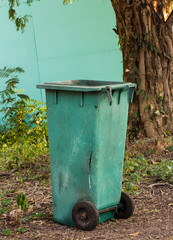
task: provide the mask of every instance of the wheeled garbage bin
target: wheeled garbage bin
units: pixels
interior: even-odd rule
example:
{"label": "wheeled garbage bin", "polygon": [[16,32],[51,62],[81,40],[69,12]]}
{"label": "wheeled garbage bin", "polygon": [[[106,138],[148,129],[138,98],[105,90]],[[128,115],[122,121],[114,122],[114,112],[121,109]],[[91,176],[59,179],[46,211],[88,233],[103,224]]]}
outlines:
{"label": "wheeled garbage bin", "polygon": [[79,80],[59,82],[53,82],[37,85],[37,88],[41,88],[46,90],[47,111],[50,152],[51,171],[53,210],[54,220],[59,223],[78,227],[79,229],[88,230],[94,229],[98,224],[111,218],[127,218],[132,215],[134,208],[134,204],[132,198],[127,194],[121,191],[123,168],[123,163],[126,133],[129,103],[132,101],[133,93],[136,85],[131,83],[99,81]]}

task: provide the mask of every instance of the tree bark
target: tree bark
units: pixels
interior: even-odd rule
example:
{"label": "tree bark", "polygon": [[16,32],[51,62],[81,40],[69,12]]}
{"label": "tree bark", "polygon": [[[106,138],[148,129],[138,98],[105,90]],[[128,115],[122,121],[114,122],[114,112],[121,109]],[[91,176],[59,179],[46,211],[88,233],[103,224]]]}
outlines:
{"label": "tree bark", "polygon": [[[124,69],[124,81],[128,81],[137,83],[138,88],[135,95],[134,104],[131,109],[130,114],[132,115],[131,120],[131,128],[136,129],[135,124],[139,124],[145,131],[146,136],[155,141],[162,136],[173,133],[173,125],[172,121],[173,117],[173,14],[170,9],[171,0],[160,0],[156,1],[148,0],[111,0],[116,16],[117,27],[113,30],[119,35],[119,42],[123,57]],[[164,15],[166,12],[170,15],[166,22],[164,16]],[[136,116],[136,111],[138,114],[138,119]]]}

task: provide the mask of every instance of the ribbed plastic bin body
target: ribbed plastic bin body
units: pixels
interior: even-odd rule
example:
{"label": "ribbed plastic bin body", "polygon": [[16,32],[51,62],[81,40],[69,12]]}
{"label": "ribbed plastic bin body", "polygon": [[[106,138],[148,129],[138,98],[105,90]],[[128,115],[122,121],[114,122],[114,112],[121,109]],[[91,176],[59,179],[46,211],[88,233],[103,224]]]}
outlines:
{"label": "ribbed plastic bin body", "polygon": [[51,172],[53,207],[54,218],[57,222],[68,225],[73,225],[72,216],[72,210],[75,204],[80,201],[91,201],[96,207],[99,213],[100,218],[99,222],[103,222],[109,218],[113,217],[116,207],[120,203],[123,166],[123,162],[129,103],[132,99],[135,84],[127,83],[75,80],[77,81],[57,82],[44,84],[36,86],[39,88],[45,88],[46,94],[49,140],[50,150]]}

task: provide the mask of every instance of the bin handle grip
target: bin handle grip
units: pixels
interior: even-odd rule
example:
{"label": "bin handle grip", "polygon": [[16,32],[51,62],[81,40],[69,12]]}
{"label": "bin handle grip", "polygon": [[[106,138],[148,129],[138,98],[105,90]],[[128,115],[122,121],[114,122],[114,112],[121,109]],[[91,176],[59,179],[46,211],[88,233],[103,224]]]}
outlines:
{"label": "bin handle grip", "polygon": [[110,86],[106,86],[106,90],[108,97],[108,98],[110,105],[112,105],[113,99],[112,90]]}
{"label": "bin handle grip", "polygon": [[[110,105],[112,105],[113,99],[113,95],[112,90],[110,86],[106,86],[106,90],[108,97],[108,98]],[[122,88],[121,88],[114,90],[119,92],[118,99],[118,106],[120,103],[121,93],[124,91],[128,90],[131,88],[129,86],[125,86]]]}

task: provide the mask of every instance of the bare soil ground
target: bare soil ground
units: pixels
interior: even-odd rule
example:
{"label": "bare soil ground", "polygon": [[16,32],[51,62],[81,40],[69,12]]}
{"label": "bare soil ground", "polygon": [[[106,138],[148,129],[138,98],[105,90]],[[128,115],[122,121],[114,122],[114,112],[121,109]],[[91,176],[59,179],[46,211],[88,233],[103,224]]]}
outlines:
{"label": "bare soil ground", "polygon": [[[8,213],[0,215],[0,239],[21,240],[32,240],[36,239],[45,240],[59,240],[63,239],[68,240],[82,240],[105,239],[112,240],[110,239],[119,240],[121,239],[126,240],[173,240],[173,185],[165,183],[161,184],[159,183],[155,183],[153,178],[145,178],[140,185],[140,193],[132,196],[135,202],[135,210],[133,216],[126,220],[110,220],[101,224],[92,232],[85,232],[72,227],[65,226],[54,222],[52,212],[51,184],[49,178],[49,168],[44,175],[47,175],[46,181],[39,178],[35,180],[27,180],[21,183],[20,180],[21,176],[14,173],[10,175],[2,176],[0,178],[0,188],[2,192],[6,191],[5,198],[11,198],[12,200],[11,204],[12,208]],[[23,191],[28,199],[28,207],[24,214],[17,210],[16,201],[16,197],[17,193]],[[1,231],[7,229],[11,229],[11,234],[8,236],[3,235]],[[21,227],[25,229],[24,234],[19,233],[18,228]],[[45,214],[41,216],[32,215],[37,212]],[[29,220],[27,220],[29,216],[34,216]],[[21,222],[21,218],[26,220]]]}

